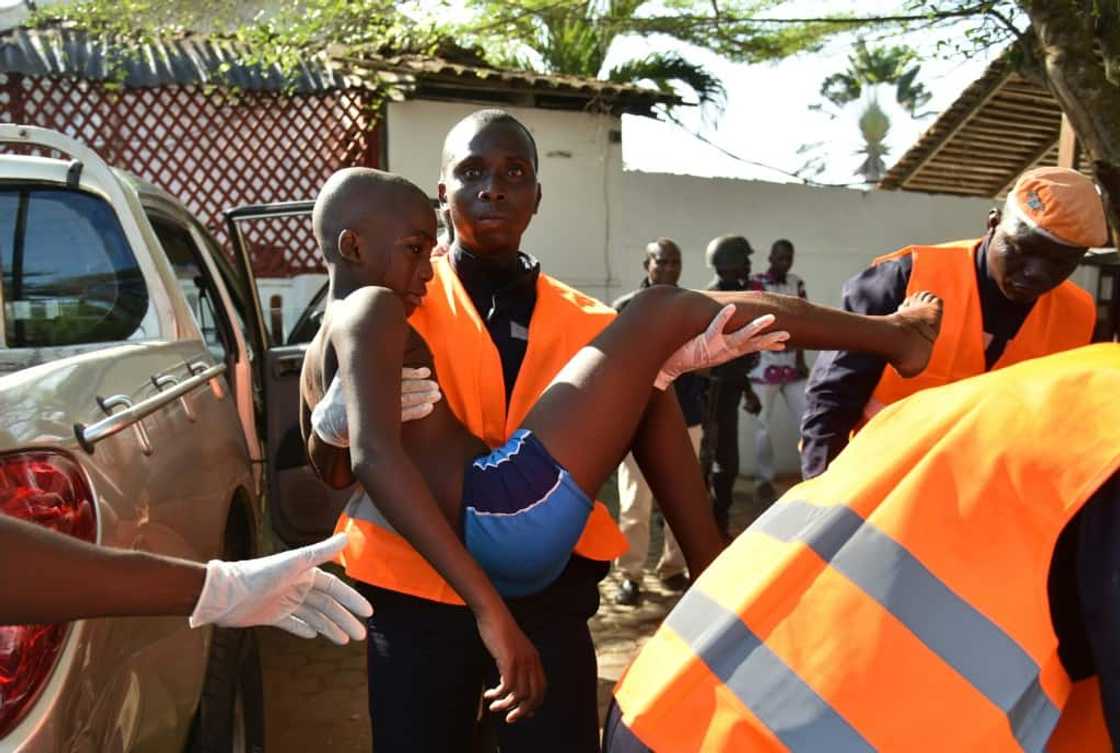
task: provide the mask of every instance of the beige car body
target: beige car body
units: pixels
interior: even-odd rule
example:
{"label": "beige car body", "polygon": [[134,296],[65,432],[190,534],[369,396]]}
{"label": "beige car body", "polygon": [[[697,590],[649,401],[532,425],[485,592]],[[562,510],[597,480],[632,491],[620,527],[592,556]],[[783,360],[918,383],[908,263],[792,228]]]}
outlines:
{"label": "beige car body", "polygon": [[[197,370],[222,363],[203,338],[175,274],[146,215],[154,210],[180,221],[194,233],[204,232],[182,206],[168,195],[107,168],[92,152],[66,140],[66,151],[84,164],[78,190],[104,198],[114,209],[142,271],[151,301],[151,329],[134,341],[55,349],[20,350],[0,347],[0,455],[41,448],[63,452],[79,463],[95,496],[99,543],[110,546],[143,550],[203,561],[228,552],[231,520],[243,539],[232,543],[242,556],[255,553],[262,520],[260,446],[254,427],[248,354],[243,337],[236,336],[239,353],[228,355],[227,373],[204,382],[181,398],[168,401],[140,421],[98,442],[91,453],[79,443],[74,425],[93,425],[107,417],[98,400],[122,394],[132,405],[161,395],[155,379],[165,386],[190,379]],[[209,653],[210,629],[190,630],[184,618],[92,619],[73,623],[46,687],[20,723],[0,741],[0,753],[50,753],[122,751],[182,751],[198,705]],[[0,181],[66,186],[69,161],[0,155]],[[19,126],[0,125],[0,138],[20,142]],[[35,129],[22,129],[34,139],[64,137]],[[0,346],[5,344],[0,316]]]}

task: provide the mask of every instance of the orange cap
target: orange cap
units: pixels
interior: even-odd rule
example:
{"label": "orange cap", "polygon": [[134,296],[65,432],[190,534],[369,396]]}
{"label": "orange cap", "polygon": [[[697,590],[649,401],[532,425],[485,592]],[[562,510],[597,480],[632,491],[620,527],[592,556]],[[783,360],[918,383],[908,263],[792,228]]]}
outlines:
{"label": "orange cap", "polygon": [[1076,170],[1058,167],[1041,167],[1027,171],[1020,176],[1008,196],[1007,207],[1033,230],[1055,242],[1073,247],[1099,247],[1108,243],[1108,231],[1102,199],[1093,181]]}

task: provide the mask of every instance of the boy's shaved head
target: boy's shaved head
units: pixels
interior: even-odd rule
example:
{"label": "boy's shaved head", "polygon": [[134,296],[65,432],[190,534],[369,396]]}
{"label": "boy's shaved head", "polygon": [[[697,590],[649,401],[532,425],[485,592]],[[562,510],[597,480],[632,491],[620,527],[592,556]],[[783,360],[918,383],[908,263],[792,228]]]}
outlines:
{"label": "boy's shaved head", "polygon": [[338,255],[338,239],[343,230],[349,229],[357,231],[369,227],[381,213],[395,213],[408,202],[418,201],[428,205],[429,200],[422,190],[406,179],[388,172],[367,168],[353,167],[339,170],[329,177],[316,199],[312,215],[314,235],[317,243],[327,262],[334,264]]}
{"label": "boy's shaved head", "polygon": [[457,150],[463,141],[469,141],[475,134],[492,125],[504,125],[518,129],[523,133],[531,149],[532,162],[534,170],[539,169],[539,160],[537,146],[533,135],[523,123],[510,113],[501,109],[491,108],[476,111],[466,116],[450,129],[446,137],[443,146],[440,173],[444,174],[449,163],[455,159]]}

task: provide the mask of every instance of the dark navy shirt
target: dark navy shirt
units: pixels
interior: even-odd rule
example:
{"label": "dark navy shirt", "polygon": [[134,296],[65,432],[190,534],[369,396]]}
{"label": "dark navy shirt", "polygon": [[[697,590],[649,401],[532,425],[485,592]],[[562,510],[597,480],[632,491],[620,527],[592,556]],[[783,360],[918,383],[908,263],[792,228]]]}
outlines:
{"label": "dark navy shirt", "polygon": [[540,263],[530,255],[519,252],[510,263],[500,264],[477,256],[457,246],[450,253],[451,262],[459,279],[487,328],[500,356],[504,381],[506,398],[508,404],[528,347],[528,330],[537,297],[537,282],[540,272]]}
{"label": "dark navy shirt", "polygon": [[1093,494],[1062,533],[1056,545],[1049,577],[1048,592],[1053,626],[1059,641],[1059,657],[1074,682],[1096,674],[1101,683],[1101,701],[1114,750],[1120,750],[1120,642],[1117,638],[1120,633],[1120,473],[1116,473]]}
{"label": "dark navy shirt", "polygon": [[[713,367],[710,371],[712,379],[740,383],[744,389],[750,388],[749,374],[758,364],[760,357],[758,353],[750,353],[719,366]],[[709,284],[706,289],[710,291],[764,291],[763,286],[759,282],[752,280],[744,282],[725,280],[717,276]]]}
{"label": "dark navy shirt", "polygon": [[[881,377],[887,362],[881,357],[846,351],[824,351],[819,354],[812,371],[806,392],[806,408],[802,423],[802,472],[805,479],[819,475],[847,444],[851,432],[861,419],[865,407]],[[844,284],[842,305],[845,310],[872,315],[884,315],[894,312],[905,298],[913,264],[912,256],[904,256],[866,269]],[[987,239],[980,243],[975,255],[977,284],[984,332],[993,337],[985,352],[986,368],[990,368],[997,362],[1011,339],[1017,334],[1034,305],[1014,303],[1004,296],[988,272],[986,260]]]}
{"label": "dark navy shirt", "polygon": [[[678,377],[673,384],[687,426],[691,427],[700,425],[703,421],[707,380],[695,373],[685,373]],[[617,299],[612,305],[615,310],[621,313],[637,293],[649,286],[648,278],[644,278],[638,289]]]}

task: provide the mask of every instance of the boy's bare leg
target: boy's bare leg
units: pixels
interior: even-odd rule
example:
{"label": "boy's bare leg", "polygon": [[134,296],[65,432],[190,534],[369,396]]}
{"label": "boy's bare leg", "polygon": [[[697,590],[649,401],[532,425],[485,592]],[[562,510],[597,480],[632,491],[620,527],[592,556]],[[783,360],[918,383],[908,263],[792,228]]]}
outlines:
{"label": "boy's bare leg", "polygon": [[736,311],[726,329],[733,330],[766,313],[777,316],[773,328],[790,331],[789,347],[862,351],[886,357],[893,364],[911,374],[919,372],[928,360],[940,320],[940,302],[934,297],[911,299],[903,311],[884,317],[864,316],[812,304],[798,298],[756,292],[706,293],[656,286],[640,294],[616,320],[562,369],[527,417],[524,426],[533,431],[584,491],[593,495],[628,450],[650,399],[654,377],[667,358],[689,339],[702,332],[725,303],[735,303]]}

